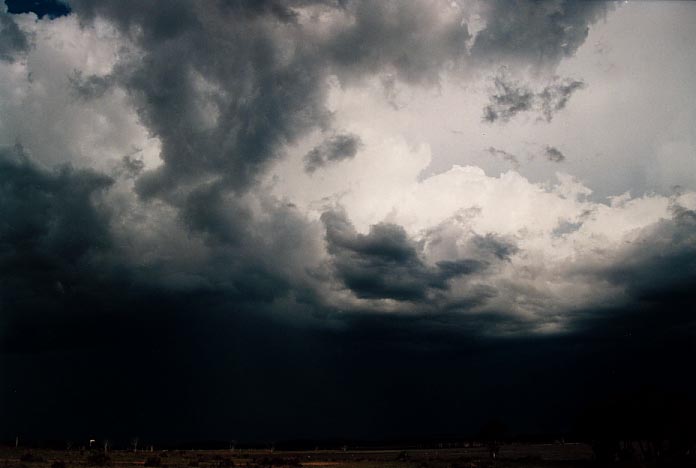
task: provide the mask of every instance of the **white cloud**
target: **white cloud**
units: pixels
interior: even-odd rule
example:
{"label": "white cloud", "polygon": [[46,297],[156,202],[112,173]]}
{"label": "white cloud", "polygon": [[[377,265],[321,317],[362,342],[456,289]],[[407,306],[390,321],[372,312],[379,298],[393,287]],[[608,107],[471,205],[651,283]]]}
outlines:
{"label": "white cloud", "polygon": [[[310,219],[315,219],[331,204],[341,204],[359,231],[366,233],[372,224],[388,222],[403,226],[412,238],[422,242],[424,259],[431,264],[441,261],[471,258],[471,238],[490,234],[514,242],[519,251],[475,281],[467,277],[453,280],[453,287],[446,295],[449,302],[467,298],[473,290],[485,284],[497,290],[497,295],[484,303],[469,307],[469,311],[505,313],[527,322],[530,329],[540,333],[561,331],[574,318],[573,310],[617,303],[626,299],[623,287],[610,283],[595,273],[620,261],[628,245],[661,221],[672,218],[672,198],[656,194],[633,197],[627,193],[602,203],[590,199],[591,190],[572,176],[559,172],[554,182],[534,183],[513,170],[492,177],[476,166],[455,166],[446,172],[424,178],[418,177],[430,163],[431,155],[427,145],[411,146],[402,138],[366,128],[353,127],[365,144],[355,157],[309,175],[303,172],[300,162],[302,151],[299,147],[271,171],[269,182],[275,196],[296,204]],[[396,306],[390,301],[357,301],[379,309],[392,310]],[[692,206],[696,197],[692,191],[679,197],[679,204]],[[520,330],[515,328],[493,332],[510,333]]]}
{"label": "white cloud", "polygon": [[20,142],[34,159],[50,166],[67,162],[80,167],[93,167],[109,171],[127,154],[137,153],[150,168],[159,164],[159,141],[149,136],[147,129],[141,125],[123,89],[110,90],[95,99],[81,99],[74,90],[71,80],[78,74],[104,76],[111,72],[119,55],[127,53],[128,43],[106,22],[98,21],[92,26],[81,26],[76,16],[68,16],[49,21],[36,21],[33,14],[17,15],[22,29],[33,33],[34,45],[25,61],[13,63],[0,62],[0,144],[11,145]]}

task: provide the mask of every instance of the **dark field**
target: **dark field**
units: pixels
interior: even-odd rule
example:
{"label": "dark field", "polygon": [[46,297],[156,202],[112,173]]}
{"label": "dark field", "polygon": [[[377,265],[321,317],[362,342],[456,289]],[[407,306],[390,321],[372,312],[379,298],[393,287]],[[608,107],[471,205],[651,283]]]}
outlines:
{"label": "dark field", "polygon": [[[497,460],[491,460],[486,447],[410,450],[355,450],[279,451],[238,449],[234,451],[224,450],[200,450],[140,451],[136,452],[121,450],[109,451],[105,457],[103,451],[76,450],[68,451],[52,450],[0,449],[0,468],[60,468],[106,466],[114,468],[139,466],[167,468],[227,468],[235,466],[250,467],[295,467],[386,468],[448,468],[509,467],[529,468],[534,467],[590,467],[603,466],[592,461],[592,449],[586,444],[510,444],[502,446]],[[610,466],[652,466],[637,464],[613,464]]]}

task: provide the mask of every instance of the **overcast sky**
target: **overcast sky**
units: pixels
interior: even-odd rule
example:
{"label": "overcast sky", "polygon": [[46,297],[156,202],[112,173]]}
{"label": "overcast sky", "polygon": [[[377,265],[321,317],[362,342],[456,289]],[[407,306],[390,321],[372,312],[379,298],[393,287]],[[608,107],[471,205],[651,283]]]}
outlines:
{"label": "overcast sky", "polygon": [[366,437],[466,433],[495,415],[522,432],[568,430],[581,405],[603,393],[636,386],[645,365],[654,373],[648,380],[671,390],[694,392],[694,378],[686,370],[693,359],[696,263],[696,4],[689,2],[456,1],[242,0],[144,2],[117,0],[72,0],[66,3],[8,1],[0,12],[0,437],[145,436],[166,439],[227,438]]}

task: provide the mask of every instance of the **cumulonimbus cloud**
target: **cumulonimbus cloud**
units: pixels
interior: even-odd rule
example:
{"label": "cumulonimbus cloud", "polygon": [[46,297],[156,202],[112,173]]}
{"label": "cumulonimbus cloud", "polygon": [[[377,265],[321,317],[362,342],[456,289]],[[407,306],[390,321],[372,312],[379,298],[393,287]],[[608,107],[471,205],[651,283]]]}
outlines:
{"label": "cumulonimbus cloud", "polygon": [[[103,67],[66,74],[64,87],[78,107],[109,99],[116,128],[129,128],[133,118],[158,145],[159,166],[121,153],[109,178],[96,169],[42,169],[39,164],[6,160],[7,173],[22,174],[26,199],[22,202],[16,180],[1,201],[16,218],[7,228],[6,258],[16,260],[21,252],[56,266],[47,284],[58,284],[67,298],[80,282],[98,298],[98,289],[126,277],[133,290],[156,291],[164,297],[198,294],[214,303],[298,306],[327,314],[340,310],[465,310],[515,324],[501,329],[536,332],[567,327],[576,318],[565,312],[593,304],[579,295],[601,285],[599,297],[630,303],[641,296],[621,290],[627,283],[603,281],[610,270],[601,257],[625,262],[620,244],[660,223],[675,222],[662,196],[643,197],[612,205],[587,200],[588,187],[563,174],[556,185],[536,184],[514,172],[492,178],[478,168],[459,166],[429,177],[421,177],[430,160],[421,161],[410,150],[395,155],[355,129],[337,126],[329,102],[330,80],[346,88],[386,76],[404,86],[434,87],[446,72],[466,81],[469,73],[489,74],[502,65],[547,71],[581,47],[589,26],[611,7],[600,3],[542,2],[511,9],[506,1],[478,4],[484,26],[475,33],[468,27],[466,6],[431,0],[404,2],[175,2],[167,9],[136,2],[76,0],[70,3],[78,22],[65,17],[64,28],[104,28],[115,51]],[[554,79],[537,88],[499,78],[486,111],[486,121],[508,121],[527,112],[549,122],[584,85],[580,80]],[[316,198],[312,206],[300,204],[297,193],[273,193],[262,181],[269,168],[317,132],[331,137],[304,148],[296,164]],[[4,55],[6,64],[31,51],[25,34],[10,15],[1,17],[15,44]],[[69,218],[86,227],[79,247],[69,242]],[[19,206],[32,200],[43,217],[22,221]],[[544,157],[558,163],[565,157],[559,147],[548,145]],[[13,280],[34,291],[35,277],[28,273]],[[487,151],[515,163],[514,154],[492,147]],[[53,122],[36,120],[59,141]],[[345,204],[345,212],[325,209],[329,201]],[[322,180],[337,181],[325,193],[317,187]],[[653,247],[655,256],[662,239],[644,236]],[[566,259],[575,258],[583,267],[565,269]],[[83,141],[82,126],[66,139]],[[42,95],[27,86],[22,92],[38,100]],[[632,209],[644,214],[637,222],[625,213]],[[610,254],[593,256],[600,246]],[[62,185],[78,188],[72,196]],[[684,196],[685,210],[694,209]]]}

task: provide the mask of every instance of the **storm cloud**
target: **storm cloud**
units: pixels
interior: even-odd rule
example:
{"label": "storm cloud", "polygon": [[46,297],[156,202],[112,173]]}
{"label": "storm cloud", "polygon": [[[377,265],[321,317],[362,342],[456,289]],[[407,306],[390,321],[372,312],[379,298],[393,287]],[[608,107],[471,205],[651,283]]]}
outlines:
{"label": "storm cloud", "polygon": [[518,0],[498,0],[484,3],[484,14],[487,20],[486,27],[476,36],[472,49],[472,55],[479,60],[489,63],[510,63],[536,67],[552,67],[564,58],[572,55],[584,42],[587,37],[590,25],[605,15],[615,6],[612,2],[597,1],[577,2],[570,0],[550,2],[526,2]]}
{"label": "storm cloud", "polygon": [[[92,431],[130,438],[134,432],[175,439],[421,435],[471,431],[499,409],[523,432],[566,430],[569,424],[553,405],[569,411],[593,388],[626,388],[639,380],[634,355],[649,362],[672,359],[657,376],[678,387],[693,384],[691,375],[671,373],[686,363],[693,335],[696,196],[690,187],[677,193],[616,191],[608,199],[592,191],[612,173],[586,162],[611,159],[617,146],[610,129],[564,121],[567,114],[594,123],[596,103],[614,92],[592,90],[613,83],[575,75],[596,58],[582,48],[599,19],[612,17],[613,3],[557,1],[540,2],[358,1],[173,1],[166,7],[138,1],[71,0],[65,10],[0,13],[0,362],[3,374],[0,436],[7,438],[23,431],[41,437],[92,437]],[[687,162],[690,114],[684,113],[663,134],[677,136],[650,149]],[[602,159],[583,146],[584,131],[594,140],[611,140]],[[668,169],[647,165],[655,179],[671,181]],[[498,158],[511,164],[504,173],[487,163]],[[510,404],[510,388],[528,404]],[[448,128],[464,128],[453,144]],[[520,165],[523,155],[545,164]]]}

